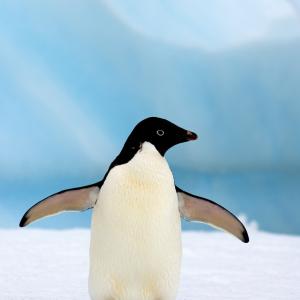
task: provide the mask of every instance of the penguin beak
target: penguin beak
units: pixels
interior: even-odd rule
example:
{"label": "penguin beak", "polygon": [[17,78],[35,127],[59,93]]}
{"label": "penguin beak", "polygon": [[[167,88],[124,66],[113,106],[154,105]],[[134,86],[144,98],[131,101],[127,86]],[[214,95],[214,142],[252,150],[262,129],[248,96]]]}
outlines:
{"label": "penguin beak", "polygon": [[186,131],[186,140],[189,141],[196,140],[198,137],[196,133],[190,131]]}

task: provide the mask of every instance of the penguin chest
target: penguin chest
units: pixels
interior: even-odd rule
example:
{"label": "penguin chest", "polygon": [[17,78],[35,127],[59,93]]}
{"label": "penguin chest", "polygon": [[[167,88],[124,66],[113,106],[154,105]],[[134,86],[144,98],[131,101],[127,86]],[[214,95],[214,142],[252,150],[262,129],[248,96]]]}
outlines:
{"label": "penguin chest", "polygon": [[91,237],[90,258],[90,292],[92,299],[146,300],[163,299],[175,299],[179,278],[181,254],[181,243],[180,220],[177,198],[172,174],[165,159],[161,156],[151,144],[144,143],[143,148],[126,164],[114,167],[108,175],[101,189],[97,203],[93,213]]}

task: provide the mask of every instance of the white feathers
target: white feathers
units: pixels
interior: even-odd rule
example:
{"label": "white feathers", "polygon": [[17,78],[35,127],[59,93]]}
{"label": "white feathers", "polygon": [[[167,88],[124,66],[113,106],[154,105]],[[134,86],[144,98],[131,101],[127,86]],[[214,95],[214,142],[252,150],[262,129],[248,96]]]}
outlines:
{"label": "white feathers", "polygon": [[90,272],[89,285],[90,295],[93,300],[106,299],[133,300],[175,299],[179,281],[181,254],[181,237],[180,220],[177,197],[172,174],[166,161],[156,150],[152,144],[146,142],[129,163],[114,167],[110,172],[101,189],[98,200],[93,212],[90,254]]}

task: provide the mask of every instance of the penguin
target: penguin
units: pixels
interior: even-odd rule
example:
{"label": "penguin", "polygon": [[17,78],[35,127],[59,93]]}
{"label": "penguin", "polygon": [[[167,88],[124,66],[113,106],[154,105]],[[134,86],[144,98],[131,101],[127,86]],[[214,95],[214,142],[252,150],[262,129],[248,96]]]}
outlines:
{"label": "penguin", "polygon": [[173,176],[165,156],[166,151],[176,145],[184,142],[196,140],[198,134],[182,128],[165,119],[154,117],[148,117],[136,125],[127,139],[121,151],[110,165],[102,180],[92,184],[60,191],[42,200],[33,206],[25,213],[20,222],[21,228],[41,218],[67,211],[82,211],[93,208],[91,224],[89,285],[89,292],[91,300],[172,300],[176,299],[180,275],[182,250],[181,239],[181,218],[191,221],[206,223],[230,233],[245,243],[250,242],[246,229],[239,219],[229,211],[215,202],[206,198],[194,195],[175,185]]}

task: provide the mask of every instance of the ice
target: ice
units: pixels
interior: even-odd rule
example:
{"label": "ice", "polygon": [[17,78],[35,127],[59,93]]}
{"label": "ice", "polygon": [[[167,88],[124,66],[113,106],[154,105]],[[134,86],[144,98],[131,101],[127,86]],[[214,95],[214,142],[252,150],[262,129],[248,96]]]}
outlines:
{"label": "ice", "polygon": [[[178,300],[207,300],[234,299],[269,300],[280,299],[285,300],[300,299],[300,237],[267,233],[250,229],[250,244],[244,244],[227,234],[220,232],[183,232],[183,253],[181,286],[179,291]],[[85,229],[64,230],[12,229],[10,230],[0,230],[1,245],[0,250],[0,299],[7,300],[34,300],[58,299],[63,300],[89,299],[88,292],[88,276],[89,230]]]}

